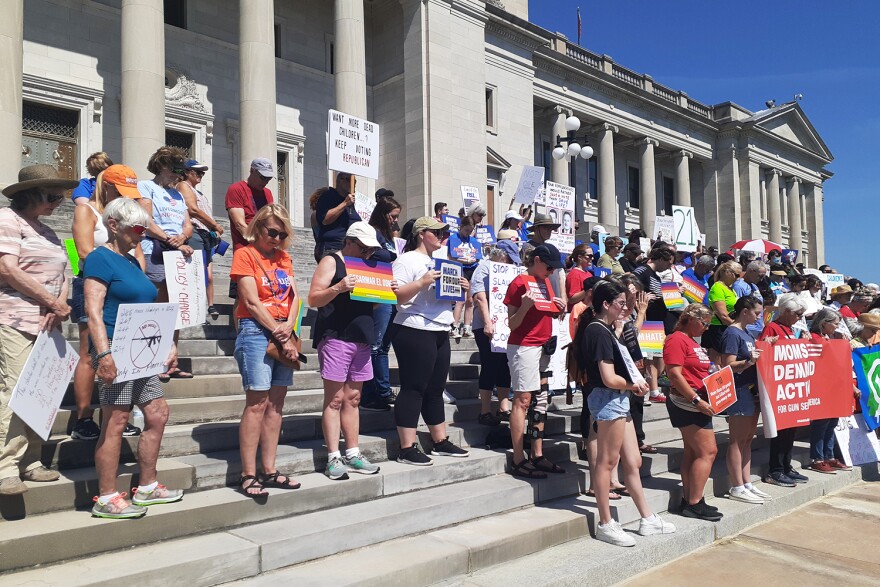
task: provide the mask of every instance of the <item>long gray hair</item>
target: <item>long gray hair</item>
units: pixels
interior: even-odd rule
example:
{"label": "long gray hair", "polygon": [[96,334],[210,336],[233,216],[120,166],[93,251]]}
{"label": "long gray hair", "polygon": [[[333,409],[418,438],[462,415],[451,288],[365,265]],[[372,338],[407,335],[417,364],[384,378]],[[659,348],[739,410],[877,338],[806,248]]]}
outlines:
{"label": "long gray hair", "polygon": [[840,322],[841,316],[836,309],[825,307],[816,312],[810,324],[809,329],[810,333],[822,334],[822,324],[830,322]]}

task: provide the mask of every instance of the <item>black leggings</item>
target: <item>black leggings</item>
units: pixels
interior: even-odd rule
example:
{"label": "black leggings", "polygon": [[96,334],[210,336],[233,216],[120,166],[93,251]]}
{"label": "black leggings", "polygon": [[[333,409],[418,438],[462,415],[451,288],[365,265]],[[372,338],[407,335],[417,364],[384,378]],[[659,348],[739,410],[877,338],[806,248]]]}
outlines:
{"label": "black leggings", "polygon": [[792,469],[792,450],[798,428],[794,427],[787,429],[779,430],[776,437],[772,438],[770,442],[769,469],[769,473],[786,473]]}
{"label": "black leggings", "polygon": [[639,447],[644,446],[646,436],[643,429],[644,409],[644,404],[645,398],[633,394],[630,398],[630,414],[632,418]]}
{"label": "black leggings", "polygon": [[492,391],[495,387],[510,389],[511,384],[511,376],[506,353],[491,352],[491,340],[481,328],[473,331],[474,338],[479,350],[480,360],[479,389]]}
{"label": "black leggings", "polygon": [[445,410],[442,396],[446,383],[449,370],[451,354],[448,331],[428,331],[398,325],[392,339],[392,344],[397,358],[401,388],[396,400],[394,412],[396,426],[406,428],[417,428],[420,413],[427,425],[438,425],[445,422]]}

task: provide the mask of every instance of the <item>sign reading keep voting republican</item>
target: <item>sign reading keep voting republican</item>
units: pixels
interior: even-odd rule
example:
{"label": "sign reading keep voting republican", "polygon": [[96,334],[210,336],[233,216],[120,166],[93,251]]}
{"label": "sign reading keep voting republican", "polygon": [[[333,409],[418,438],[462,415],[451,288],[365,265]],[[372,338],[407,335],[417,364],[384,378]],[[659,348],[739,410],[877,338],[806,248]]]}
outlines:
{"label": "sign reading keep voting republican", "polygon": [[335,110],[330,110],[328,118],[328,168],[334,171],[350,173],[357,176],[367,177],[376,180],[379,172],[379,125]]}

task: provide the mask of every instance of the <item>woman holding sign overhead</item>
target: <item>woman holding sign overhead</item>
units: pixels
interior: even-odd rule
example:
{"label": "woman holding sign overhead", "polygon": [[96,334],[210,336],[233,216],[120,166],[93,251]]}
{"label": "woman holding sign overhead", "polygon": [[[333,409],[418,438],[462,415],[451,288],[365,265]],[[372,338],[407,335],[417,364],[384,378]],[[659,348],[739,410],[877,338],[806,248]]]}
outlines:
{"label": "woman holding sign overhead", "polygon": [[[431,255],[441,248],[449,237],[449,226],[429,217],[419,217],[413,224],[405,252],[392,264],[399,310],[394,319],[395,329],[392,342],[398,361],[401,388],[395,404],[395,418],[401,447],[397,462],[420,466],[432,465],[432,460],[420,450],[415,436],[420,414],[428,426],[433,444],[429,454],[438,456],[467,457],[468,452],[452,443],[446,434],[445,413],[443,394],[447,379],[451,355],[449,333],[452,322],[452,310],[448,301],[437,299],[436,285],[441,273],[434,269],[435,261]],[[465,291],[469,290],[469,283],[462,277],[459,284]]]}
{"label": "woman holding sign overhead", "polygon": [[[358,446],[359,424],[359,405],[363,383],[374,378],[370,351],[375,340],[373,303],[354,298],[352,293],[358,282],[356,276],[347,272],[347,264],[352,259],[370,259],[381,246],[375,236],[375,229],[365,222],[357,222],[348,227],[341,250],[321,258],[312,279],[308,299],[309,306],[318,308],[318,315],[313,331],[313,343],[318,352],[324,392],[322,428],[328,452],[328,462],[324,473],[332,480],[348,479],[348,471],[364,474],[379,473],[379,468],[360,453]],[[340,431],[344,437],[346,449],[344,457],[339,450]]]}
{"label": "woman holding sign overhead", "polygon": [[[101,433],[95,452],[95,466],[98,474],[99,492],[92,510],[93,516],[105,518],[133,518],[147,514],[146,506],[174,502],[182,499],[183,491],[170,489],[158,483],[156,467],[160,445],[170,412],[157,374],[115,384],[117,366],[111,351],[118,311],[121,304],[143,304],[156,302],[157,290],[144,273],[136,259],[128,253],[140,243],[150,221],[149,215],[136,201],[119,197],[104,209],[102,217],[108,236],[106,244],[96,248],[88,255],[83,272],[86,312],[89,318],[90,349],[93,366],[101,383],[99,395],[102,417]],[[117,474],[123,434],[133,404],[139,406],[144,414],[145,425],[137,447],[140,485],[135,489],[130,503],[116,490]],[[177,364],[177,346],[173,344],[165,365],[170,369]]]}

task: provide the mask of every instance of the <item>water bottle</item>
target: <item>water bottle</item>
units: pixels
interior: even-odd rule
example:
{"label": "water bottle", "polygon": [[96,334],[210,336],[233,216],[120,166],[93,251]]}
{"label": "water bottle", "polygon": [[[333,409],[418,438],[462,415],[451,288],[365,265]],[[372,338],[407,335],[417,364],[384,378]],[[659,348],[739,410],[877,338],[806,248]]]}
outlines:
{"label": "water bottle", "polygon": [[718,366],[713,362],[710,362],[710,366],[708,372],[710,374],[712,374],[718,372],[719,370]]}
{"label": "water bottle", "polygon": [[133,406],[131,421],[132,425],[142,430],[144,429],[144,415],[142,411],[137,405]]}

